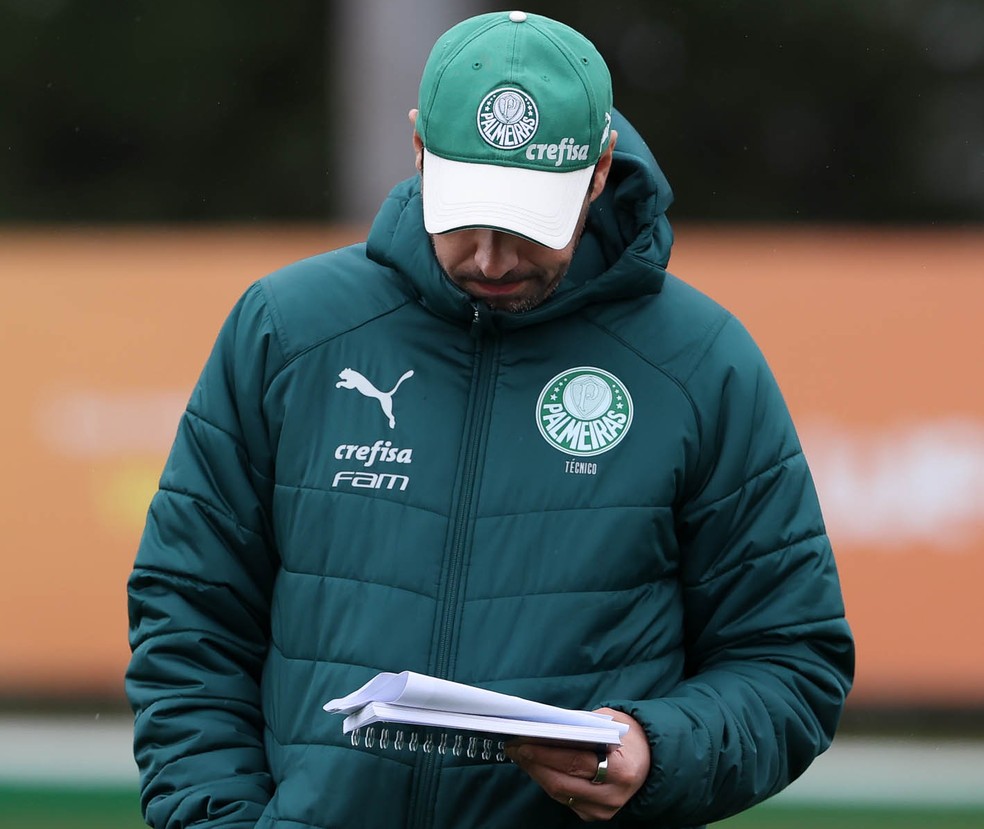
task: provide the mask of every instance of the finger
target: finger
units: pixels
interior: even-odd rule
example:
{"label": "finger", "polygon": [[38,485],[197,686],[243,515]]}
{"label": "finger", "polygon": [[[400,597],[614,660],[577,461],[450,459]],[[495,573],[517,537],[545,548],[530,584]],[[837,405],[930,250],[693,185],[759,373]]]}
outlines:
{"label": "finger", "polygon": [[[532,780],[540,786],[549,797],[576,810],[585,819],[604,819],[611,816],[623,806],[626,798],[619,787],[608,785],[596,785],[583,778],[571,776],[548,767],[534,764],[530,764],[522,767]],[[570,799],[574,797],[574,807],[570,807]]]}
{"label": "finger", "polygon": [[594,750],[571,749],[532,743],[515,743],[506,747],[506,754],[517,764],[524,768],[533,765],[551,769],[562,774],[591,781],[597,773],[599,762],[598,754]]}
{"label": "finger", "polygon": [[618,812],[619,808],[610,804],[597,802],[592,800],[579,798],[571,794],[564,802],[564,805],[572,811],[582,820],[586,822],[611,820]]}
{"label": "finger", "polygon": [[[598,760],[593,752],[588,754],[594,764],[589,777],[586,771],[576,776],[550,766],[533,762],[531,758],[547,756],[557,760],[554,752],[540,752],[541,746],[517,746],[512,747],[517,763],[531,779],[541,787],[546,795],[575,812],[584,821],[609,820],[622,808],[632,792],[618,782],[618,773],[615,769],[613,780],[612,771],[604,784],[596,784],[590,781],[595,777]],[[527,752],[520,750],[528,747],[532,750]],[[613,753],[610,757],[618,762]],[[587,754],[578,750],[577,754]]]}

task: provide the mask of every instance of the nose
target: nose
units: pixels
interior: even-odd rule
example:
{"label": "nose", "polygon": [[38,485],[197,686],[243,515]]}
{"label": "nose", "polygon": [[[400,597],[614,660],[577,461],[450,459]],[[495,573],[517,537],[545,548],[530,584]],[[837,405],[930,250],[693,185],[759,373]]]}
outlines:
{"label": "nose", "polygon": [[505,232],[488,229],[481,229],[476,232],[476,244],[474,256],[475,262],[485,278],[493,280],[500,279],[516,267],[519,262],[518,249],[518,238]]}

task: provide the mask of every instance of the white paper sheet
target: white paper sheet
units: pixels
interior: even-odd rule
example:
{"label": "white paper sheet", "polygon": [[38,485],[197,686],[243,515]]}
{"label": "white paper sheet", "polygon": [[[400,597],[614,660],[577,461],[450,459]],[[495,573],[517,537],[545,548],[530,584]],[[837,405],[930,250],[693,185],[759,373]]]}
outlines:
{"label": "white paper sheet", "polygon": [[[571,710],[408,671],[400,673],[380,673],[360,688],[346,696],[329,701],[324,707],[327,712],[349,714],[374,701],[433,710],[501,717],[569,725],[598,725],[600,721],[609,722],[613,719],[608,715],[585,711]],[[622,723],[615,723],[621,736],[628,731],[628,726]]]}

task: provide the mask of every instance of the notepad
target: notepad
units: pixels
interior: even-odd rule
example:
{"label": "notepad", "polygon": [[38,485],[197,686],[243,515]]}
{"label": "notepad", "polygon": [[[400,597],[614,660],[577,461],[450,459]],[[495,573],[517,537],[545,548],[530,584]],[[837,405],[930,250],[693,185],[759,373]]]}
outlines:
{"label": "notepad", "polygon": [[372,749],[417,750],[474,758],[504,760],[504,744],[507,739],[517,738],[593,747],[618,745],[629,727],[607,715],[594,712],[567,709],[421,674],[406,671],[401,673],[381,673],[347,696],[331,700],[323,706],[327,712],[346,714],[342,727],[343,733],[349,734],[352,744]]}

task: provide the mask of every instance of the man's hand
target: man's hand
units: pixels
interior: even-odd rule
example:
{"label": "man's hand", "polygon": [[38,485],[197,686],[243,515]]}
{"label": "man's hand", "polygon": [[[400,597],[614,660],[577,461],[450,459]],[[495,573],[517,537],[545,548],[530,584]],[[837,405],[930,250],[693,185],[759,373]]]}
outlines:
{"label": "man's hand", "polygon": [[650,767],[650,747],[643,730],[637,721],[622,712],[604,708],[598,711],[610,715],[615,719],[630,726],[620,746],[614,747],[608,755],[608,768],[604,783],[591,783],[598,770],[599,760],[595,751],[548,746],[532,743],[514,742],[507,746],[506,751],[511,760],[521,767],[553,799],[572,809],[583,821],[610,820],[640,788],[648,775]]}

